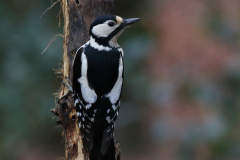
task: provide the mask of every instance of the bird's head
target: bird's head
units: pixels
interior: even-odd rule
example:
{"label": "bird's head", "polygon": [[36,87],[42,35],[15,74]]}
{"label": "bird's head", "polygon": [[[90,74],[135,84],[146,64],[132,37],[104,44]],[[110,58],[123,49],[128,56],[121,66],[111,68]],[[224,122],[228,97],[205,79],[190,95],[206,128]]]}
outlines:
{"label": "bird's head", "polygon": [[119,37],[126,27],[128,27],[132,24],[140,20],[140,18],[136,18],[124,19],[118,16],[114,15],[104,15],[106,16],[101,16],[96,18],[92,23],[90,27],[90,42],[93,41],[97,43],[99,45],[114,47],[118,47],[117,39]]}

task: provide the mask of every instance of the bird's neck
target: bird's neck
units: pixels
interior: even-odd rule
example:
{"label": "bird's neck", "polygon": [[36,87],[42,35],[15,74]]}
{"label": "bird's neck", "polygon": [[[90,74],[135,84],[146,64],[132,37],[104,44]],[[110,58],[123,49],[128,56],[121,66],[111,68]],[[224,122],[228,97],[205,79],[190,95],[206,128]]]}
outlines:
{"label": "bird's neck", "polygon": [[114,48],[118,48],[119,46],[118,42],[117,41],[118,38],[120,34],[118,34],[112,37],[97,37],[93,35],[90,36],[90,44],[93,45],[97,45],[107,47]]}
{"label": "bird's neck", "polygon": [[110,46],[114,48],[118,48],[119,46],[118,42],[117,41],[119,36],[115,35],[117,36],[115,36],[111,39],[110,39],[108,43],[109,43]]}
{"label": "bird's neck", "polygon": [[92,48],[93,46],[93,48],[98,50],[99,51],[108,51],[112,50],[112,47],[107,44],[109,43],[104,43],[106,42],[101,39],[92,37],[91,35],[90,37],[90,43],[89,43]]}

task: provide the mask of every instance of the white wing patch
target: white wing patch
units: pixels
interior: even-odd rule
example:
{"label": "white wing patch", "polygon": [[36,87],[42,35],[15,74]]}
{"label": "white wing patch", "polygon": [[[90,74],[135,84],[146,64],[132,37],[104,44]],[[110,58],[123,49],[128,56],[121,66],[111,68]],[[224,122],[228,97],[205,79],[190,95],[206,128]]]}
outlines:
{"label": "white wing patch", "polygon": [[111,103],[114,104],[116,103],[120,96],[122,85],[123,80],[122,76],[123,70],[123,64],[122,57],[120,57],[119,64],[119,69],[118,69],[119,71],[118,78],[114,86],[110,92],[110,93],[105,96],[108,97],[109,97]]}
{"label": "white wing patch", "polygon": [[[91,103],[91,104],[95,102],[97,100],[97,96],[94,90],[92,90],[89,86],[87,78],[87,65],[88,67],[86,56],[83,52],[82,54],[82,58],[81,56],[82,64],[81,68],[82,73],[82,77],[79,78],[78,81],[81,85],[81,90],[83,98],[87,103]],[[88,106],[90,108],[91,106],[92,105]]]}

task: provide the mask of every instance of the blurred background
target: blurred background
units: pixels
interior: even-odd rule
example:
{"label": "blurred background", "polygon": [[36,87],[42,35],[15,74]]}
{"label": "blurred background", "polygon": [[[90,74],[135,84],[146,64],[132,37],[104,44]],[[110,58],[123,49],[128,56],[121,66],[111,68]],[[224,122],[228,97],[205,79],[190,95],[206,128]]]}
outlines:
{"label": "blurred background", "polygon": [[[122,160],[240,160],[240,38],[240,0],[115,0],[115,8],[113,13],[126,18],[141,17],[142,21],[125,31],[119,39],[119,43],[125,51],[125,80],[123,89],[121,110],[115,133],[121,145],[122,155]],[[59,38],[51,44],[47,51],[41,54],[55,35],[62,34],[62,22],[59,28],[59,2],[41,17],[42,13],[52,4],[50,0],[31,0],[19,1],[9,0],[0,2],[1,23],[0,28],[0,72],[0,160],[49,160],[64,159],[64,141],[61,135],[63,129],[55,123],[57,119],[49,110],[55,107],[54,93],[58,90],[62,79],[57,77],[52,69],[58,69],[62,60],[62,46],[63,38]]]}

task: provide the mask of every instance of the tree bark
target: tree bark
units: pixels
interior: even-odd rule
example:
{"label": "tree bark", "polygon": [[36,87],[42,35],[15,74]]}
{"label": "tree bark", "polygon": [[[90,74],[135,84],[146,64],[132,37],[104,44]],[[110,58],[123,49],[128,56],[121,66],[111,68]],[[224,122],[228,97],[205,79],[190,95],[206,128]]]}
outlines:
{"label": "tree bark", "polygon": [[[72,83],[73,72],[72,68],[74,57],[78,48],[84,44],[89,38],[89,28],[92,21],[97,17],[101,15],[105,15],[109,14],[113,9],[114,4],[114,0],[62,0],[61,3],[64,21],[64,32],[63,55],[63,78],[68,77]],[[80,130],[77,121],[77,116],[73,100],[69,95],[68,97],[63,99],[59,102],[59,106],[51,111],[60,118],[57,123],[62,125],[64,134],[65,144],[65,159],[70,160],[88,160],[88,153],[84,150],[80,134]],[[113,152],[116,157],[110,160],[120,160],[120,151],[119,146],[114,137],[114,143],[110,147],[109,151]],[[68,92],[68,88],[63,85],[59,96],[59,98]]]}

